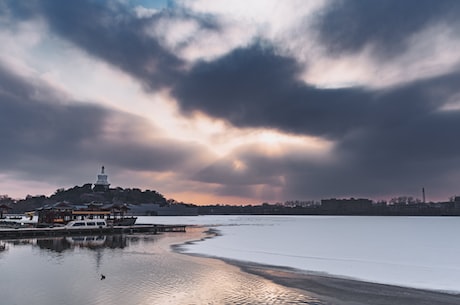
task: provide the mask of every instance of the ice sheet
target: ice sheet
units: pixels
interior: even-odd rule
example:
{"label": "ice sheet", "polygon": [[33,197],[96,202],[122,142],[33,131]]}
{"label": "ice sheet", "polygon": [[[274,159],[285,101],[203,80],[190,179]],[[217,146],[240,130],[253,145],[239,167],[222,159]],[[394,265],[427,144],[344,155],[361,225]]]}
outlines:
{"label": "ice sheet", "polygon": [[458,235],[460,231],[460,218],[452,217],[363,217],[281,216],[202,216],[190,217],[156,218],[156,222],[210,225],[221,231],[222,236],[186,246],[187,252],[266,264],[290,267],[308,271],[324,272],[333,275],[354,278],[372,282],[419,288],[456,292],[460,292],[460,245]]}

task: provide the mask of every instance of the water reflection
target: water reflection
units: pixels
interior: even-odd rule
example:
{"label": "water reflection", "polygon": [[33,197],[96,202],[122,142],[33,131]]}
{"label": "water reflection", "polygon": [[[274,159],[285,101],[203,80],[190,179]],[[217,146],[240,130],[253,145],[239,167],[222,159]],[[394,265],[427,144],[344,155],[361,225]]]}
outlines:
{"label": "water reflection", "polygon": [[[280,286],[262,278],[243,273],[237,268],[216,260],[173,253],[168,250],[177,233],[161,235],[102,235],[2,241],[6,249],[0,257],[0,285],[2,292],[1,304],[64,304],[68,305],[87,304],[101,305],[134,304],[144,305],[159,304],[323,304],[316,299],[303,293]],[[106,275],[105,279],[101,282],[101,274]],[[22,292],[27,286],[27,293]]]}
{"label": "water reflection", "polygon": [[[60,253],[68,250],[72,250],[77,247],[78,248],[84,248],[96,250],[101,248],[122,249],[128,246],[128,236],[124,235],[89,235],[87,236],[77,236],[59,237],[53,238],[37,239],[35,243],[31,243],[35,246],[37,246],[41,249],[53,251]],[[130,240],[136,242],[135,238]]]}
{"label": "water reflection", "polygon": [[7,250],[8,249],[6,243],[4,243],[0,242],[0,252],[3,252]]}

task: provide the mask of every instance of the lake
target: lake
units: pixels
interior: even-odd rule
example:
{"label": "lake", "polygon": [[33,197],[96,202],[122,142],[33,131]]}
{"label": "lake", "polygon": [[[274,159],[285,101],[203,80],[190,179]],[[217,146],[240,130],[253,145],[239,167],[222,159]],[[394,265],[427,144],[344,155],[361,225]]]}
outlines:
{"label": "lake", "polygon": [[17,305],[31,304],[38,305],[58,304],[63,305],[79,305],[83,304],[104,305],[201,304],[324,304],[312,296],[274,283],[266,279],[243,272],[238,268],[227,264],[219,260],[197,257],[171,252],[170,248],[171,244],[180,244],[187,240],[201,238],[203,228],[192,228],[186,233],[167,233],[159,235],[134,235],[82,236],[0,241],[0,304]]}
{"label": "lake", "polygon": [[[219,260],[170,252],[170,244],[180,244],[190,239],[196,240],[202,237],[203,228],[190,228],[187,233],[171,233],[159,235],[132,235],[88,236],[0,241],[0,304],[32,304],[36,305],[55,304],[65,305],[88,304],[278,304],[324,304],[314,296],[278,285],[268,280],[246,273]],[[457,237],[460,227],[460,217],[338,217],[316,216],[198,216],[194,217],[139,217],[138,223],[179,224],[206,225],[218,231],[220,236],[182,246],[182,252],[295,268],[302,270],[360,279],[372,282],[453,292],[460,292],[460,248]],[[107,277],[101,281],[101,273]]]}

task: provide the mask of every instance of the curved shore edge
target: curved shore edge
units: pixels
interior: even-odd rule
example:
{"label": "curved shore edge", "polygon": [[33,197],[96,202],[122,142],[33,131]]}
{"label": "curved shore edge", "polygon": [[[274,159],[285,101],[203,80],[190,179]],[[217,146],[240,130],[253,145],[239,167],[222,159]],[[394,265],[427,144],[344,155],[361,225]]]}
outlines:
{"label": "curved shore edge", "polygon": [[435,305],[460,304],[460,295],[441,292],[396,286],[383,284],[379,284],[350,279],[343,278],[297,271],[275,266],[268,266],[245,262],[237,262],[229,260],[224,260],[233,265],[240,267],[242,271],[258,275],[271,280],[278,284],[288,287],[304,290],[331,304],[364,305],[416,305]]}
{"label": "curved shore edge", "polygon": [[383,284],[374,283],[313,272],[304,271],[286,267],[267,265],[193,253],[188,253],[183,250],[186,245],[202,241],[209,238],[214,238],[220,234],[217,230],[204,226],[194,226],[202,229],[202,233],[200,237],[194,236],[190,239],[180,243],[171,245],[172,251],[183,254],[208,258],[218,259],[239,268],[244,272],[262,277],[282,286],[304,291],[308,294],[314,296],[330,305],[456,305],[460,304],[460,294],[451,293],[431,290],[427,290]]}

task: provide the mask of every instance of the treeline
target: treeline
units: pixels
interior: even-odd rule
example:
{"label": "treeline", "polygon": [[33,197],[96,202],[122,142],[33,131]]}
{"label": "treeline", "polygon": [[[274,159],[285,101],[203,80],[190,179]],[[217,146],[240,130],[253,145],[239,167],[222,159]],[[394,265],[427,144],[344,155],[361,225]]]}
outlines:
{"label": "treeline", "polygon": [[10,213],[22,213],[40,208],[44,206],[49,206],[59,202],[68,202],[74,204],[81,204],[93,202],[102,203],[139,204],[142,203],[156,203],[162,206],[167,205],[168,201],[163,195],[156,191],[152,190],[147,190],[143,191],[137,188],[125,188],[117,187],[104,192],[94,192],[92,188],[92,184],[88,183],[81,186],[77,186],[67,189],[62,188],[57,190],[51,196],[39,195],[35,196],[27,195],[25,199],[15,200],[7,195],[0,195],[0,205],[5,204],[12,208]]}
{"label": "treeline", "polygon": [[[451,197],[449,201],[443,202],[432,202],[426,203],[414,198],[402,196],[392,199],[388,202],[382,201],[374,202],[369,199],[324,199],[319,202],[311,201],[287,201],[283,203],[252,205],[208,205],[202,206],[191,204],[185,206],[197,208],[200,215],[329,215],[353,215],[412,216],[460,216],[460,196]],[[92,202],[100,203],[135,204],[155,203],[165,207],[177,204],[185,205],[172,199],[167,199],[157,191],[147,190],[143,191],[137,188],[125,188],[117,187],[104,192],[94,192],[91,184],[80,185],[67,189],[59,189],[49,197],[43,195],[35,196],[28,195],[25,199],[15,200],[6,195],[0,195],[0,205],[6,205],[12,208],[9,213],[22,213],[46,206],[50,206],[59,202],[68,202],[72,204],[84,204]]]}
{"label": "treeline", "polygon": [[265,203],[261,205],[244,205],[240,206],[228,205],[210,205],[198,207],[198,214],[203,215],[345,215],[349,216],[353,215],[372,216],[460,216],[460,198],[456,196],[456,200],[447,202],[425,203],[421,202],[407,203],[398,202],[389,204],[385,202],[373,202],[367,199],[334,199],[322,200],[321,203],[313,204],[301,204],[283,203],[271,204]]}

